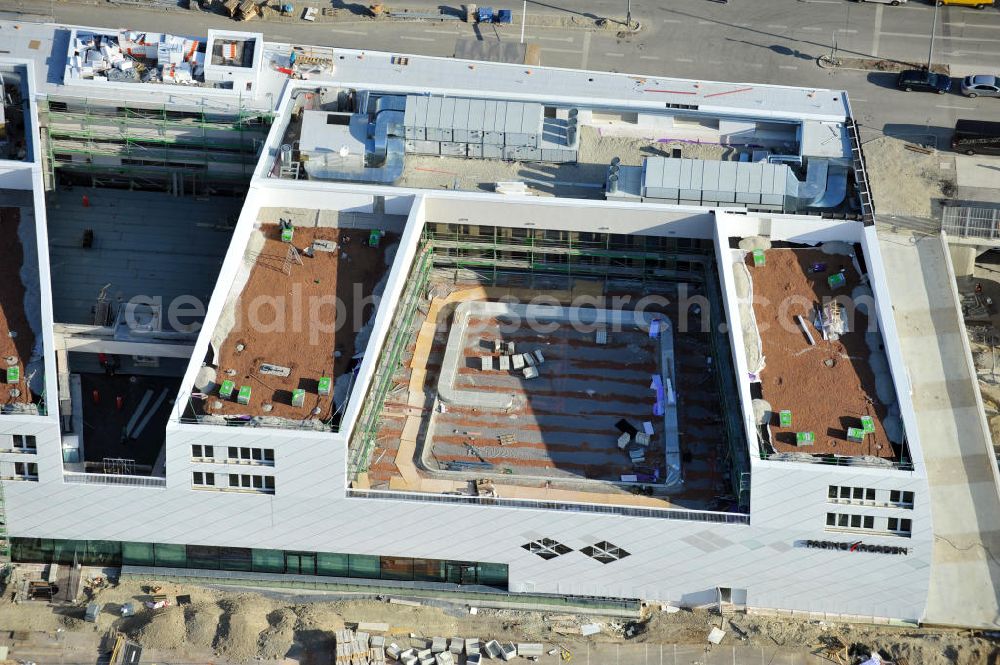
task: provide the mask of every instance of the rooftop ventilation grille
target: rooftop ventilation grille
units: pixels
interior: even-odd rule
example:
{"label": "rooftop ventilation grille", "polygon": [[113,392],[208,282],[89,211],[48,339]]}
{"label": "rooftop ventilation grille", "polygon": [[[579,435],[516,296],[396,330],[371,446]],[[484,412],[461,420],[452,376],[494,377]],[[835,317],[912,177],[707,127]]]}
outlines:
{"label": "rooftop ventilation grille", "polygon": [[522,545],[522,548],[537,555],[542,559],[549,560],[573,551],[572,549],[552,539],[544,538]]}

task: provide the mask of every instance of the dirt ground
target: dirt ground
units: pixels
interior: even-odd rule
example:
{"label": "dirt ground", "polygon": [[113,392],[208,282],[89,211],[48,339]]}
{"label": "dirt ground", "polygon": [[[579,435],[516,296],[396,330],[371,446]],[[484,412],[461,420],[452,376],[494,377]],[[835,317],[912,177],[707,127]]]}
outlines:
{"label": "dirt ground", "polygon": [[[896,662],[905,657],[911,665],[995,665],[1000,654],[999,642],[966,631],[887,627],[786,619],[738,613],[726,618],[700,610],[679,610],[658,605],[645,607],[640,621],[577,615],[480,608],[474,617],[465,605],[409,606],[368,599],[332,599],[326,596],[228,591],[163,583],[163,591],[173,602],[178,595],[190,595],[190,603],[157,610],[142,609],[132,618],[119,617],[120,603],[149,599],[139,583],[131,581],[96,592],[95,598],[105,606],[96,626],[81,620],[85,603],[72,607],[52,607],[37,601],[12,606],[7,597],[0,601],[0,624],[5,630],[93,637],[94,642],[110,632],[121,631],[165,662],[265,662],[283,658],[304,665],[329,665],[335,644],[335,631],[362,621],[388,623],[387,642],[418,645],[431,636],[456,636],[519,642],[542,642],[547,650],[557,644],[568,644],[575,651],[599,649],[603,645],[621,645],[622,653],[641,652],[641,645],[705,645],[708,630],[719,625],[728,633],[722,644],[766,648],[793,654],[814,653],[833,641],[879,651]],[[585,640],[580,635],[580,625],[598,623],[602,632]],[[11,657],[17,657],[16,644]]]}
{"label": "dirt ground", "polygon": [[[859,281],[849,256],[826,254],[819,250],[772,249],[765,252],[766,266],[754,267],[752,255],[746,256],[753,283],[754,311],[761,334],[766,366],[760,375],[763,394],[775,413],[786,408],[792,411],[793,427],[781,428],[775,414],[773,445],[778,452],[806,452],[812,454],[866,455],[887,458],[896,457],[883,426],[886,409],[875,397],[875,379],[868,362],[869,353],[864,334],[869,322],[864,314],[856,312],[849,332],[836,341],[825,341],[813,324],[814,304],[838,296],[848,295]],[[847,427],[861,427],[860,416],[875,416],[875,433],[867,436],[863,443],[848,442],[846,434]],[[828,285],[826,277],[846,268],[847,285],[834,292]],[[815,433],[814,446],[797,447],[796,432]],[[798,314],[805,322],[817,344],[811,346],[795,319]],[[825,272],[811,273],[813,264],[825,264]]]}
{"label": "dirt ground", "polygon": [[[4,373],[0,381],[0,403],[7,404],[14,402],[27,403],[33,400],[26,378],[26,364],[31,355],[34,344],[34,334],[27,320],[24,307],[25,288],[19,275],[24,258],[24,251],[18,236],[20,220],[20,210],[16,208],[0,208],[0,242],[4,248],[4,255],[0,265],[0,372]],[[9,357],[13,357],[20,370],[20,381],[16,384],[6,384],[5,377]],[[11,397],[11,389],[20,390],[20,397]]]}
{"label": "dirt ground", "polygon": [[864,144],[863,149],[873,194],[876,214],[930,217],[940,208],[940,201],[952,197],[949,193],[955,186],[954,156],[934,150],[928,154],[906,148],[906,145],[914,145],[933,138],[925,136],[914,136],[910,142],[895,138],[884,136]]}
{"label": "dirt ground", "polygon": [[[265,242],[239,299],[239,319],[220,350],[218,381],[234,380],[237,392],[242,385],[252,386],[249,406],[237,404],[235,391],[231,399],[211,398],[205,402],[206,410],[213,415],[247,414],[304,420],[312,415],[326,421],[333,410],[333,392],[326,396],[318,395],[318,382],[321,377],[337,378],[350,370],[355,352],[355,337],[366,319],[373,315],[373,305],[365,303],[386,270],[385,247],[393,242],[392,234],[385,234],[377,248],[368,246],[369,230],[296,227],[293,242],[300,254],[316,240],[327,240],[339,244],[335,252],[315,251],[312,257],[301,255],[301,262],[287,261],[289,245],[280,241],[280,230],[274,223],[262,226]],[[264,374],[259,370],[264,363],[289,368],[287,377]],[[292,391],[305,388],[306,398],[303,407],[292,407]],[[334,305],[331,299],[334,295],[343,308]],[[347,320],[337,321],[335,317],[344,315]]]}

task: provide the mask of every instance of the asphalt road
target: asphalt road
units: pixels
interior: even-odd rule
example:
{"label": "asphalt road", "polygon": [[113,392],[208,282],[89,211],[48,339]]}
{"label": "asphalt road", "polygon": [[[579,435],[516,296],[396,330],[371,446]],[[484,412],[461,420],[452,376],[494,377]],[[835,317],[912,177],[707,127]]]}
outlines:
{"label": "asphalt road", "polygon": [[[632,15],[643,23],[642,31],[625,38],[613,30],[593,31],[570,27],[544,28],[527,25],[526,38],[540,44],[542,65],[682,77],[847,89],[866,139],[882,132],[910,136],[934,134],[945,138],[959,116],[1000,120],[1000,99],[968,99],[956,94],[904,93],[893,89],[894,75],[857,71],[821,69],[815,58],[832,50],[835,41],[840,54],[849,57],[876,57],[918,62],[926,60],[934,8],[924,0],[913,0],[899,7],[835,0],[731,0],[727,5],[709,0],[633,0]],[[151,29],[201,35],[209,27],[235,27],[264,31],[268,40],[444,56],[453,55],[455,40],[461,37],[509,41],[519,39],[520,26],[471,26],[462,22],[418,22],[362,21],[315,25],[301,21],[236,24],[224,17],[180,10],[166,11],[43,0],[0,0],[0,17],[13,18],[10,12],[22,12],[25,20],[55,20],[62,23]],[[941,7],[935,61],[950,64],[954,75],[1000,70],[1000,9],[977,10],[960,7]],[[583,16],[621,18],[626,0],[541,0],[528,3],[529,16]],[[442,4],[428,0],[389,1],[391,8],[435,12]],[[516,0],[497,0],[492,4],[521,10]]]}

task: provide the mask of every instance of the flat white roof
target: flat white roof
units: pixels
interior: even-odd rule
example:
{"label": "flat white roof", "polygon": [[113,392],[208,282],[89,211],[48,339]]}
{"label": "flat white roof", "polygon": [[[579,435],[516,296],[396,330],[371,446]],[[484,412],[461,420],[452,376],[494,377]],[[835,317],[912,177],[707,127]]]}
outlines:
{"label": "flat white roof", "polygon": [[[655,110],[683,108],[711,114],[794,120],[842,121],[849,116],[848,100],[842,91],[745,83],[719,82],[553,68],[409,55],[401,65],[397,54],[342,49],[311,47],[313,54],[331,56],[336,66],[332,75],[310,80],[352,87],[392,91],[416,91],[448,95],[475,92],[477,96],[571,105],[576,103]],[[75,26],[0,21],[0,36],[12,56],[48,61],[37,70],[39,93],[94,96],[94,85],[66,86],[61,83],[70,32]],[[127,102],[232,104],[234,100],[220,100],[202,89],[174,85],[106,84],[115,98]],[[291,44],[264,42],[264,63],[256,96],[244,96],[237,102],[248,108],[276,108],[287,77],[269,66],[270,60],[284,58],[291,50]],[[80,27],[87,30],[112,31],[105,28]]]}

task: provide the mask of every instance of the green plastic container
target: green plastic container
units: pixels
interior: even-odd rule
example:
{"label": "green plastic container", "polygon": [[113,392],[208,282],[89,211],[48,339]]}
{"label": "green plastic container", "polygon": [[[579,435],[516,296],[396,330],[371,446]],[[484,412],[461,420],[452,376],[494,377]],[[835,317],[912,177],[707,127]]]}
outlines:
{"label": "green plastic container", "polygon": [[780,426],[783,427],[792,427],[792,412],[789,410],[783,410],[779,412]]}
{"label": "green plastic container", "polygon": [[237,398],[238,403],[242,405],[248,405],[251,397],[251,386],[245,385],[240,387]]}
{"label": "green plastic container", "polygon": [[796,432],[796,444],[800,446],[810,446],[814,444],[815,440],[815,434],[811,431],[804,432]]}
{"label": "green plastic container", "polygon": [[305,396],[305,389],[294,389],[292,395],[292,407],[300,407],[304,406]]}
{"label": "green plastic container", "polygon": [[19,366],[13,366],[7,368],[6,373],[6,383],[11,384],[15,384],[19,382],[20,378],[20,371]]}
{"label": "green plastic container", "polygon": [[862,428],[849,427],[847,431],[847,436],[848,440],[852,442],[859,443],[863,442],[866,433],[864,429]]}
{"label": "green plastic container", "polygon": [[765,266],[766,262],[764,250],[760,249],[755,249],[752,253],[754,265],[756,267],[760,267]]}
{"label": "green plastic container", "polygon": [[235,389],[235,385],[234,381],[230,380],[225,380],[221,385],[219,392],[220,397],[228,399],[231,398]]}
{"label": "green plastic container", "polygon": [[293,239],[294,232],[293,228],[289,227],[281,230],[281,241],[287,243],[291,243]]}
{"label": "green plastic container", "polygon": [[831,289],[836,289],[841,287],[846,284],[846,278],[843,273],[838,272],[831,275],[827,277],[828,284]]}
{"label": "green plastic container", "polygon": [[875,426],[874,419],[870,416],[862,416],[861,419],[862,428],[866,434],[870,434],[875,432]]}
{"label": "green plastic container", "polygon": [[318,382],[318,394],[321,396],[327,396],[331,393],[332,377],[321,377]]}

